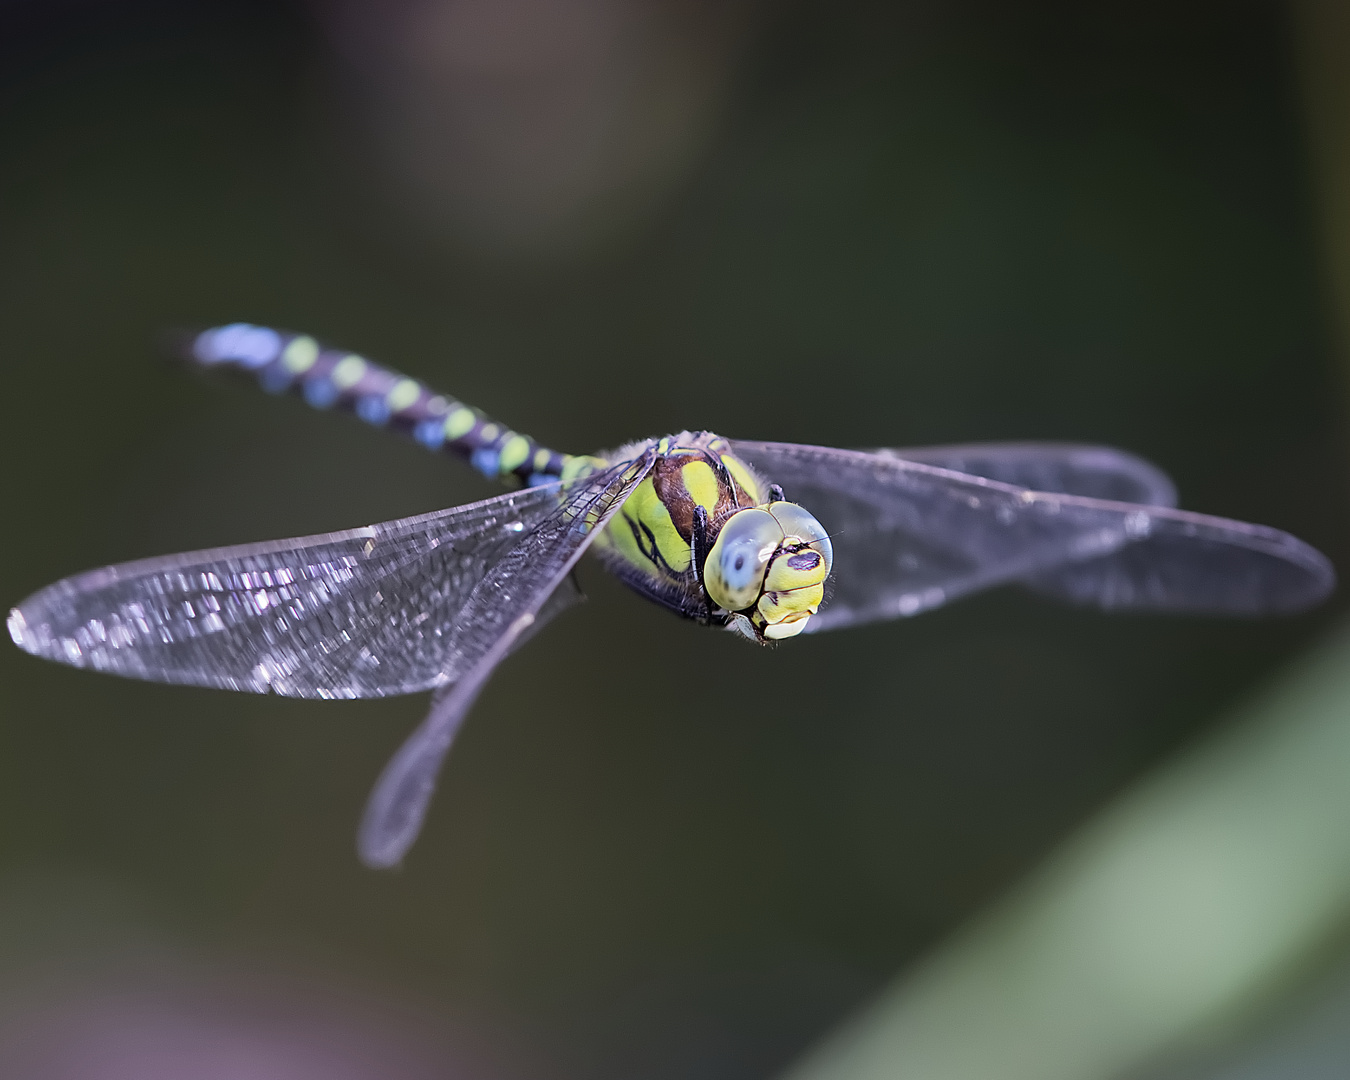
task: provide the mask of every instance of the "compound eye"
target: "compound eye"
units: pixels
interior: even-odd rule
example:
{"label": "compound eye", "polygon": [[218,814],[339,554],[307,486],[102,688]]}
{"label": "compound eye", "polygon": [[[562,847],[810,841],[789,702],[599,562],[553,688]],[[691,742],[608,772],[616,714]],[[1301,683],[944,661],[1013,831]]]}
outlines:
{"label": "compound eye", "polygon": [[820,554],[824,561],[824,573],[815,579],[822,582],[828,575],[832,564],[832,546],[825,529],[814,516],[798,504],[787,502],[770,503],[766,511],[773,515],[780,525],[785,536],[790,542],[795,538]]}
{"label": "compound eye", "polygon": [[738,511],[730,517],[722,527],[710,552],[704,569],[704,585],[712,601],[727,611],[739,611],[753,606],[760,596],[768,563],[784,539],[783,530],[774,516],[758,508]]}

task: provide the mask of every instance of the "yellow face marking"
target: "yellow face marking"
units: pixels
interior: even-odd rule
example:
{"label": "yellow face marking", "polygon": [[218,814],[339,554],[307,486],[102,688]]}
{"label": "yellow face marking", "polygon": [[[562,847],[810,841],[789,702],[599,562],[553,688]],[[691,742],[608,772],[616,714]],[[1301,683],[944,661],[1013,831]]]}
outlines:
{"label": "yellow face marking", "polygon": [[421,386],[414,380],[407,377],[398,381],[386,396],[386,403],[392,412],[398,412],[411,406],[417,401],[421,393]]}
{"label": "yellow face marking", "polygon": [[444,423],[444,431],[447,439],[454,440],[462,437],[472,429],[476,421],[476,417],[472,409],[460,406],[449,414]]}
{"label": "yellow face marking", "polygon": [[503,474],[514,471],[525,462],[529,455],[530,443],[528,439],[520,435],[512,435],[503,446],[499,455],[499,469]]}
{"label": "yellow face marking", "polygon": [[331,377],[334,384],[341,389],[348,389],[356,385],[366,373],[368,365],[364,359],[352,353],[343,358],[334,369]]}
{"label": "yellow face marking", "polygon": [[770,591],[785,592],[821,585],[828,576],[829,567],[822,555],[813,549],[808,548],[798,552],[787,551],[779,554],[772,562],[765,580],[765,588]]}
{"label": "yellow face marking", "polygon": [[781,640],[797,635],[804,630],[811,616],[817,612],[823,599],[823,584],[784,592],[766,591],[757,603],[754,624],[759,627],[764,637],[769,640]]}
{"label": "yellow face marking", "polygon": [[798,635],[804,630],[812,614],[808,612],[791,615],[776,623],[768,625],[763,629],[763,634],[766,639],[771,641],[782,640]]}
{"label": "yellow face marking", "polygon": [[317,343],[313,338],[306,336],[300,336],[293,339],[287,346],[282,355],[282,361],[285,368],[293,374],[299,375],[306,371],[314,365],[319,354],[319,348]]}
{"label": "yellow face marking", "polygon": [[720,487],[716,474],[708,464],[700,459],[681,466],[681,479],[686,490],[695,504],[703,507],[711,514],[715,512],[720,497]]}
{"label": "yellow face marking", "polygon": [[782,621],[789,616],[802,613],[815,614],[823,600],[823,584],[784,592],[764,592],[756,606],[758,612],[769,625]]}

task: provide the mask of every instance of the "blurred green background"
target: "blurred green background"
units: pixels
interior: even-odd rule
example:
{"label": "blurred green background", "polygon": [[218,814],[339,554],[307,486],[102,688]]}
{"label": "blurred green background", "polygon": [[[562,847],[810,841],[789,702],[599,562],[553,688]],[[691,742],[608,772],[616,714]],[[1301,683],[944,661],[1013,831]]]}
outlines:
{"label": "blurred green background", "polygon": [[[692,426],[736,436],[862,447],[1020,438],[1104,442],[1142,453],[1172,473],[1188,508],[1280,526],[1350,566],[1343,380],[1329,317],[1291,11],[1270,2],[1104,4],[918,0],[900,5],[550,2],[9,1],[0,4],[1,600],[104,561],[366,524],[495,493],[468,470],[360,425],[165,364],[156,349],[164,330],[244,319],[304,330],[437,384],[549,444],[577,452]],[[729,1078],[772,1076],[1019,883],[1088,818],[1161,764],[1204,745],[1229,712],[1330,631],[1342,602],[1301,618],[1255,622],[1100,616],[1001,591],[917,619],[757,650],[674,621],[591,569],[582,579],[590,598],[500,670],[452,754],[426,833],[400,873],[364,872],[353,855],[354,823],[379,768],[424,711],[423,699],[318,704],[119,682],[0,650],[0,1070],[6,1075],[123,1076],[43,1069],[89,1031],[213,1030],[221,1046],[261,1016],[307,1052],[342,1030],[352,1077]],[[1251,1000],[1310,993],[1290,968]],[[1235,1047],[1263,1031],[1256,1006],[1225,1035]],[[1325,944],[1307,969],[1335,982],[1335,949]]]}

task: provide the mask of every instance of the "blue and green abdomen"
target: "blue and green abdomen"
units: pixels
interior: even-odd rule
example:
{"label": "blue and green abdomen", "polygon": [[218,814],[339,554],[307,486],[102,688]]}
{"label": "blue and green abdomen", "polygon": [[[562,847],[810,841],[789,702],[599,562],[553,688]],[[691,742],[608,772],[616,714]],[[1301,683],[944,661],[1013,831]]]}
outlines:
{"label": "blue and green abdomen", "polygon": [[431,449],[466,458],[479,471],[490,478],[515,476],[530,486],[560,477],[569,459],[496,422],[476,410],[417,381],[350,352],[325,348],[311,337],[248,324],[231,324],[202,332],[193,339],[190,356],[203,367],[228,366],[254,374],[263,388],[273,393],[298,392],[313,408],[344,408],[372,425],[399,429]]}

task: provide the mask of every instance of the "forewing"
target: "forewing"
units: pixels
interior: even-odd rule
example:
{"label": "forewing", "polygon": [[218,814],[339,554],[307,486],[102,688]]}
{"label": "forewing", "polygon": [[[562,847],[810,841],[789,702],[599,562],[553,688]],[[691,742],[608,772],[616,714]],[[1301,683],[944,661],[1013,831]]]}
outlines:
{"label": "forewing", "polygon": [[1147,460],[1115,448],[1081,444],[1016,442],[953,445],[875,450],[878,455],[898,458],[999,481],[1023,489],[1077,495],[1112,501],[1176,507],[1177,491],[1167,475]]}
{"label": "forewing", "polygon": [[1299,611],[1321,601],[1334,586],[1334,573],[1325,557],[1297,539],[1278,530],[1171,509],[1035,491],[882,453],[785,444],[736,442],[735,449],[816,516],[830,533],[835,554],[830,598],[808,628],[813,631],[920,613],[970,592],[1008,582],[1022,582],[1065,599],[1106,608],[1245,615]]}
{"label": "forewing", "polygon": [[464,643],[454,621],[489,570],[518,547],[522,537],[559,512],[559,485],[551,484],[433,513],[338,533],[180,554],[111,566],[65,579],[35,593],[11,612],[8,626],[16,643],[33,654],[73,665],[146,680],[307,697],[374,697],[420,691],[451,681],[465,668]]}
{"label": "forewing", "polygon": [[420,831],[440,767],[466,714],[494,669],[554,606],[552,598],[569,585],[568,576],[585,549],[650,469],[650,455],[614,469],[572,491],[560,509],[528,533],[481,579],[451,627],[451,641],[463,672],[457,682],[437,693],[427,718],[397,752],[380,777],[366,807],[358,836],[358,849],[364,863],[373,867],[389,867],[400,861]]}

